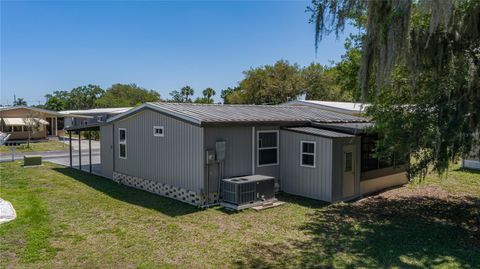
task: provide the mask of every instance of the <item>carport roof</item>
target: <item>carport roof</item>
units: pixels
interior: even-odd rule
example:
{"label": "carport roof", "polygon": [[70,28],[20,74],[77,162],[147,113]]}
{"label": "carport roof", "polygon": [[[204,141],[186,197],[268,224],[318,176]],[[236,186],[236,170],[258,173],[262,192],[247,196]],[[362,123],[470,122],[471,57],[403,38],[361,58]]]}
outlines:
{"label": "carport roof", "polygon": [[79,126],[73,126],[65,128],[66,131],[95,131],[100,129],[100,126],[105,125],[107,124],[105,123],[94,123],[94,124]]}
{"label": "carport roof", "polygon": [[148,103],[111,118],[107,121],[110,122],[120,120],[143,109],[150,109],[186,121],[203,126],[243,125],[272,124],[293,124],[297,125],[312,122],[327,122],[331,123],[338,122],[369,122],[366,118],[333,112],[311,107],[301,106],[279,105],[232,105],[210,104],[176,103],[157,102],[153,103]]}

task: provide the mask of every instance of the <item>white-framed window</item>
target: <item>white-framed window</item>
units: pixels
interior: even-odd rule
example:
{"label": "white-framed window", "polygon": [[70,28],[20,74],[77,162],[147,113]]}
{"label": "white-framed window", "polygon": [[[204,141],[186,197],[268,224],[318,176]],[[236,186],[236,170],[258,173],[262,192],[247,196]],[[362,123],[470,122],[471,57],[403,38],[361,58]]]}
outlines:
{"label": "white-framed window", "polygon": [[264,131],[257,131],[257,166],[259,167],[266,166],[279,165],[279,130],[266,130]]}
{"label": "white-framed window", "polygon": [[164,135],[164,127],[162,126],[153,126],[153,135],[157,137],[163,137]]}
{"label": "white-framed window", "polygon": [[300,166],[305,167],[315,168],[316,160],[316,142],[314,141],[300,141]]}
{"label": "white-framed window", "polygon": [[103,116],[97,116],[97,122],[102,122],[103,120]]}
{"label": "white-framed window", "polygon": [[119,137],[118,135],[119,151],[119,158],[123,159],[127,159],[127,132],[125,128],[119,128],[118,130]]}

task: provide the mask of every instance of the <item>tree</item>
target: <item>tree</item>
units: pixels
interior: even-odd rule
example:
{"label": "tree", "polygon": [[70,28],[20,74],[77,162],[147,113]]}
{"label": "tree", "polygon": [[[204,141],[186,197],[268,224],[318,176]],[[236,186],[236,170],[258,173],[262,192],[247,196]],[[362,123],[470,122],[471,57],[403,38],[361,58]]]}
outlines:
{"label": "tree", "polygon": [[347,38],[345,45],[346,50],[345,54],[341,56],[341,60],[332,68],[336,70],[336,83],[344,95],[349,95],[353,101],[361,101],[361,92],[360,87],[358,81],[358,73],[360,68],[361,54],[361,41],[362,35],[353,35],[351,34],[349,38]]}
{"label": "tree", "polygon": [[192,102],[190,96],[193,96],[194,92],[194,90],[189,86],[185,86],[180,89],[180,91],[176,90],[169,93],[169,95],[173,98],[167,101],[171,102],[175,102],[179,103]]}
{"label": "tree", "polygon": [[27,106],[27,102],[23,99],[25,98],[16,98],[13,103],[13,106]]}
{"label": "tree", "polygon": [[170,92],[169,95],[173,98],[167,101],[171,102],[182,103],[183,103],[185,99],[183,95],[182,95],[180,91],[175,90],[175,91]]}
{"label": "tree", "polygon": [[409,176],[425,175],[430,167],[439,173],[445,172],[448,168],[451,160],[455,160],[469,151],[475,142],[472,137],[480,128],[480,50],[480,0],[462,1],[407,1],[315,0],[309,9],[312,13],[311,21],[315,24],[316,42],[320,42],[323,35],[334,32],[338,34],[350,20],[366,15],[365,32],[361,47],[361,58],[359,66],[359,87],[362,91],[363,99],[371,101],[372,105],[367,111],[375,122],[375,130],[385,135],[377,146],[381,155],[395,152],[412,157],[408,167]]}
{"label": "tree", "polygon": [[66,108],[66,101],[63,100],[56,96],[48,95],[45,96],[49,96],[43,108],[54,111],[58,111],[65,110]]}
{"label": "tree", "polygon": [[75,87],[77,88],[72,89],[68,95],[66,106],[67,109],[88,109],[95,108],[97,100],[104,95],[105,91],[97,85],[90,84],[86,86]]}
{"label": "tree", "polygon": [[156,102],[161,101],[160,94],[153,90],[147,90],[134,84],[114,84],[109,88],[108,88],[102,96],[95,102],[96,106],[101,107],[130,107],[137,106],[146,102]]}
{"label": "tree", "polygon": [[194,90],[189,86],[184,86],[180,91],[181,94],[184,98],[184,102],[191,102],[191,100],[190,96],[193,96],[194,92]]}
{"label": "tree", "polygon": [[42,125],[40,121],[40,113],[37,112],[30,109],[25,118],[22,119],[25,125],[23,127],[27,129],[28,135],[27,144],[27,148],[30,148],[30,143],[32,135],[40,130],[41,125]]}
{"label": "tree", "polygon": [[338,71],[334,68],[330,68],[321,65],[317,63],[313,63],[302,70],[302,74],[305,86],[306,95],[306,99],[313,100],[340,101],[350,101],[351,97],[347,94],[343,94],[340,88],[337,83]]}
{"label": "tree", "polygon": [[244,72],[245,77],[239,84],[240,90],[231,93],[228,98],[230,103],[266,104],[278,104],[292,100],[294,100],[304,92],[304,87],[302,76],[300,71],[300,67],[296,64],[291,65],[288,61],[281,60],[276,62],[273,66],[269,65],[249,70]]}
{"label": "tree", "polygon": [[230,88],[232,87],[227,87],[227,88],[222,90],[221,93],[221,98],[223,99],[223,103],[225,104],[229,104],[232,103],[228,100],[236,93],[234,92],[240,91],[240,87],[236,86],[238,87]]}
{"label": "tree", "polygon": [[203,97],[207,100],[207,103],[213,103],[213,99],[212,98],[216,93],[214,89],[210,88],[206,88],[202,93],[203,93]]}

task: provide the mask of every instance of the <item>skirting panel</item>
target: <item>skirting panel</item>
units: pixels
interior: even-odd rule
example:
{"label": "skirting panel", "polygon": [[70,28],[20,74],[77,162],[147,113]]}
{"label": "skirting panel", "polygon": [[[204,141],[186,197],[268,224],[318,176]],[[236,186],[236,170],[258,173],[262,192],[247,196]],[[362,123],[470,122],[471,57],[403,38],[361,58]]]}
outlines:
{"label": "skirting panel", "polygon": [[407,183],[408,181],[405,171],[401,173],[399,173],[382,177],[370,179],[363,181],[360,182],[361,195],[362,194],[369,194],[375,192],[392,187],[399,186]]}
{"label": "skirting panel", "polygon": [[462,163],[462,167],[464,168],[480,170],[480,160],[463,160]]}
{"label": "skirting panel", "polygon": [[139,189],[141,189],[152,193],[171,198],[190,204],[197,206],[204,206],[205,204],[204,200],[201,195],[189,190],[165,184],[150,180],[124,174],[116,172],[113,172],[113,181],[122,184]]}

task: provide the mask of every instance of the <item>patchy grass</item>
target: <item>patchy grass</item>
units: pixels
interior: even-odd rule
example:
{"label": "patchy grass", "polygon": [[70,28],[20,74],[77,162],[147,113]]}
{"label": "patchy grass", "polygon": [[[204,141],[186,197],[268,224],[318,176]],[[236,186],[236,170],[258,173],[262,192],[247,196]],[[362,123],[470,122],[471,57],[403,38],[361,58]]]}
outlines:
{"label": "patchy grass", "polygon": [[[27,147],[27,143],[16,146],[16,152],[36,152],[53,151],[57,151],[68,150],[68,145],[62,142],[56,141],[50,141],[46,142],[32,142],[30,143],[30,147]],[[0,146],[0,153],[9,153],[11,152],[8,146]]]}
{"label": "patchy grass", "polygon": [[225,211],[218,207],[202,210],[173,200],[123,186],[106,179],[68,168],[47,163],[42,167],[24,169],[17,163],[0,163],[1,179],[0,197],[12,202],[18,213],[17,220],[0,225],[0,267],[13,268],[154,268],[163,267],[204,268],[254,267],[299,268],[314,267],[363,268],[478,268],[480,264],[480,189],[480,174],[457,170],[450,173],[445,181],[431,176],[424,182],[393,190],[353,203],[328,204],[303,198],[285,195],[279,197],[288,204],[260,212],[249,210],[238,213]]}

